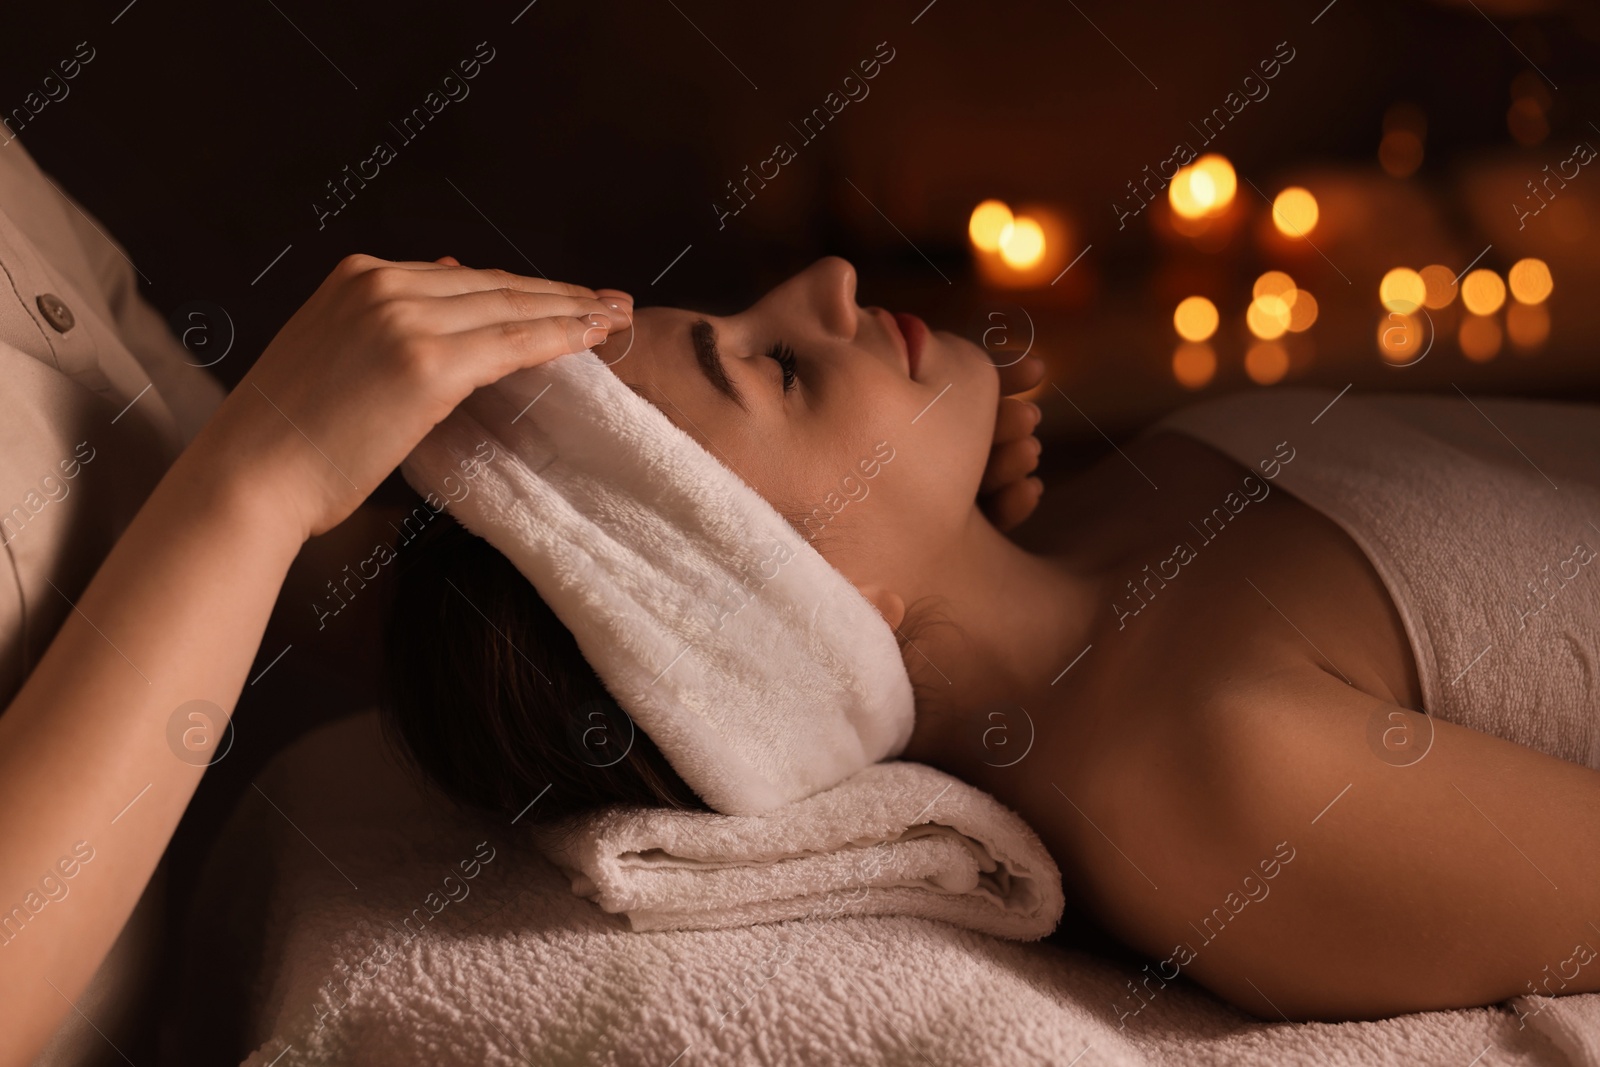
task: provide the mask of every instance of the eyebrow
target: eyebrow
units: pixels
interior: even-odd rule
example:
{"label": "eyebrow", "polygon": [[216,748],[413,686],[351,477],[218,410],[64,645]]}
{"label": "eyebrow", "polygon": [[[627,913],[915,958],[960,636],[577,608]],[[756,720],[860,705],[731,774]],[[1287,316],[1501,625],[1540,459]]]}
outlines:
{"label": "eyebrow", "polygon": [[706,320],[697,318],[690,325],[690,339],[695,352],[697,365],[707,380],[716,390],[748,411],[748,407],[740,391],[727,375],[718,350],[715,328]]}

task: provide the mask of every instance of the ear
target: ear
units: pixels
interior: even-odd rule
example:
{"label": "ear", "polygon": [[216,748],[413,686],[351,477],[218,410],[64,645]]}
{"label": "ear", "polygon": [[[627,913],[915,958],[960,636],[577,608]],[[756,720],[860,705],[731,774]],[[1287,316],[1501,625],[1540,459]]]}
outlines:
{"label": "ear", "polygon": [[859,590],[876,608],[892,629],[898,629],[904,620],[906,612],[905,602],[899,594],[883,586],[875,584],[857,585]]}

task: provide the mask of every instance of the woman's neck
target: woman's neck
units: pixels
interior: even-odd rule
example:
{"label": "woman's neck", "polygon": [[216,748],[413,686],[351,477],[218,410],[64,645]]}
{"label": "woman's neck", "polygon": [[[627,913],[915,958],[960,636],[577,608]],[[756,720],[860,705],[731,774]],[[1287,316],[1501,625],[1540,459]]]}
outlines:
{"label": "woman's neck", "polygon": [[928,625],[910,634],[906,663],[918,696],[917,726],[903,758],[928,763],[979,785],[989,769],[1020,753],[1031,737],[1038,716],[1050,713],[1038,700],[1086,647],[1093,623],[1105,611],[1104,578],[1070,555],[1035,555],[1013,544],[974,507],[964,528],[928,573],[929,585],[906,599],[916,612],[920,597],[929,608]]}

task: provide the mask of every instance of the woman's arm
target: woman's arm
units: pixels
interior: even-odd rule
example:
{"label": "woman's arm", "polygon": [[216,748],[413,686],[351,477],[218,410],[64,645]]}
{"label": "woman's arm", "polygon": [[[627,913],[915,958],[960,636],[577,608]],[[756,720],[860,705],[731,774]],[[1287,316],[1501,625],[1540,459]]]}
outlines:
{"label": "woman's arm", "polygon": [[1359,692],[1310,664],[1214,702],[1147,759],[1099,825],[1143,868],[1147,881],[1102,840],[1097,865],[1112,874],[1095,892],[1118,933],[1145,952],[1187,974],[1235,1004],[1266,1019],[1356,1019],[1491,1003],[1521,995],[1600,991],[1600,773],[1473,730],[1440,722]]}
{"label": "woman's arm", "polygon": [[342,263],[290,322],[159,484],[75,604],[75,609],[0,720],[0,1035],[0,1064],[28,1064],[82,991],[129,915],[200,779],[182,734],[196,724],[179,711],[188,701],[210,701],[224,717],[234,707],[285,573],[304,541],[344,520],[426,432],[478,385],[595,342],[593,316],[609,306],[622,312],[600,328],[625,328],[629,301],[547,281],[439,264],[395,264],[354,256]]}

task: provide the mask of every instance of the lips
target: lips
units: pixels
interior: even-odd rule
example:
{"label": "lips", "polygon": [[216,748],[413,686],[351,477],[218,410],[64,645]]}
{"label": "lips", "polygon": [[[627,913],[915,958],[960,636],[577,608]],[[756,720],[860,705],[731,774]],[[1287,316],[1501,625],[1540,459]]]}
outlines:
{"label": "lips", "polygon": [[927,325],[919,317],[906,313],[895,313],[892,317],[906,347],[910,377],[915,380],[919,371],[928,333]]}

